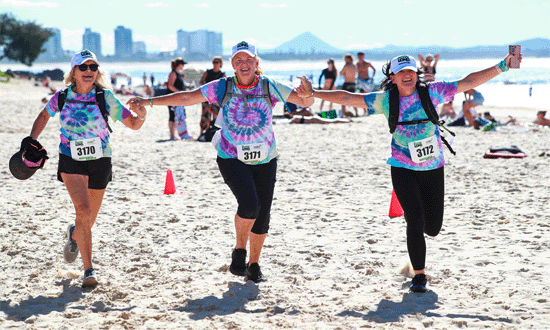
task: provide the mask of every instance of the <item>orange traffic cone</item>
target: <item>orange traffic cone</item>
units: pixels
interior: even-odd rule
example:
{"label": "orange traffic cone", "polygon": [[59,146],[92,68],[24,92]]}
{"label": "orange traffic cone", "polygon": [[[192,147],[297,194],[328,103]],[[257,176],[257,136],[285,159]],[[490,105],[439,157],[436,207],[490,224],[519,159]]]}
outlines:
{"label": "orange traffic cone", "polygon": [[176,189],[174,180],[172,172],[169,168],[167,171],[164,193],[165,194],[174,194],[176,193]]}
{"label": "orange traffic cone", "polygon": [[392,190],[392,195],[389,212],[389,217],[400,217],[404,215],[404,212],[397,198],[394,190]]}

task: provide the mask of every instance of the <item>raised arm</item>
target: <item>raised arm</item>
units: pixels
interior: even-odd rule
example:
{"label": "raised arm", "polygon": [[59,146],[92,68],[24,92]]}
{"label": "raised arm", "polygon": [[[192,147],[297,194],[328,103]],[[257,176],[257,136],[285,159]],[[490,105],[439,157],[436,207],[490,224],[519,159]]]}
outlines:
{"label": "raised arm", "polygon": [[433,68],[435,69],[440,58],[440,54],[436,54],[434,57],[434,61]]}
{"label": "raised arm", "polygon": [[311,81],[304,77],[299,77],[301,81],[301,85],[296,89],[298,96],[303,97],[313,96],[313,97],[322,99],[323,100],[347,106],[359,107],[366,108],[367,106],[363,98],[365,94],[351,93],[346,91],[340,90],[313,90]]}
{"label": "raised arm", "polygon": [[[505,59],[498,64],[483,70],[471,73],[464,78],[458,81],[457,93],[460,93],[476,87],[485,83],[492,79],[504,71],[508,71],[508,69],[511,59],[515,55],[509,54]],[[520,63],[523,57],[520,53],[519,58]]]}
{"label": "raised arm", "polygon": [[203,95],[200,89],[196,89],[191,91],[183,91],[162,96],[149,98],[136,97],[132,98],[126,103],[130,105],[131,110],[135,111],[136,107],[145,106],[161,105],[178,106],[188,106],[196,104],[203,102],[207,102],[207,99]]}

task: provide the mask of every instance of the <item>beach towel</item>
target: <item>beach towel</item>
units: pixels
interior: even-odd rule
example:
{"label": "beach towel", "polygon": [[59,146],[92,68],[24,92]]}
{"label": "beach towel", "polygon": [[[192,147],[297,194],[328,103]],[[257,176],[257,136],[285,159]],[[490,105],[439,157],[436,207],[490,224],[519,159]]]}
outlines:
{"label": "beach towel", "polygon": [[483,157],[486,158],[524,158],[525,154],[521,149],[516,146],[498,146],[496,147],[492,147],[485,153]]}

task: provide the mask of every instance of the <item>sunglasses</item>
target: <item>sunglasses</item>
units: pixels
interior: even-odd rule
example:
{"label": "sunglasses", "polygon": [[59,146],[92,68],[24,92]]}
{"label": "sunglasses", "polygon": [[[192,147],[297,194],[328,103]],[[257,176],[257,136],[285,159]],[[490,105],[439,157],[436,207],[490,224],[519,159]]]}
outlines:
{"label": "sunglasses", "polygon": [[216,61],[214,61],[213,64],[218,64],[222,62]]}
{"label": "sunglasses", "polygon": [[94,72],[98,70],[99,65],[95,64],[89,64],[91,65],[84,64],[82,64],[78,66],[79,70],[83,72],[87,71],[88,68],[92,71]]}

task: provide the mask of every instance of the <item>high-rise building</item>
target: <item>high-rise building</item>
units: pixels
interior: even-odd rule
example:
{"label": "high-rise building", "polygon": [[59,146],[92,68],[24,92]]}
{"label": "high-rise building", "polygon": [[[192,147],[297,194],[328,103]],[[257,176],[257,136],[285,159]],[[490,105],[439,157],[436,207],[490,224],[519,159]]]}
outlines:
{"label": "high-rise building", "polygon": [[118,26],[115,30],[115,57],[123,58],[132,56],[133,52],[132,30],[126,28],[122,26]]}
{"label": "high-rise building", "polygon": [[63,56],[64,54],[61,43],[61,33],[59,29],[55,28],[48,28],[48,30],[54,33],[44,44],[43,47],[46,51],[42,54],[46,57],[53,58],[57,58]]}
{"label": "high-rise building", "polygon": [[192,54],[201,54],[211,56],[222,55],[223,48],[222,43],[222,33],[204,30],[200,30],[189,32],[181,30],[177,30],[177,47],[176,52],[183,54],[184,56],[188,56]]}
{"label": "high-rise building", "polygon": [[91,51],[97,55],[95,56],[102,56],[101,45],[101,36],[99,33],[91,31],[91,29],[87,27],[83,35],[83,48],[81,49],[87,49]]}
{"label": "high-rise building", "polygon": [[133,42],[133,54],[138,55],[145,55],[146,53],[146,46],[145,42],[141,41],[135,41],[137,42]]}

